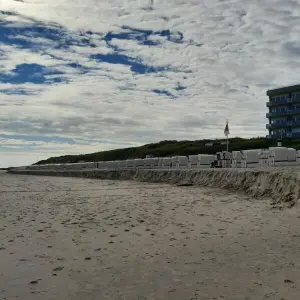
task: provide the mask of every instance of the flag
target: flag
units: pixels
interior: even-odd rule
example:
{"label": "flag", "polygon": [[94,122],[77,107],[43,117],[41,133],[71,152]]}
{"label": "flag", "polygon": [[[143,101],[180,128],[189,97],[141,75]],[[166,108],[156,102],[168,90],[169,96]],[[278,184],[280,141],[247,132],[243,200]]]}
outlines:
{"label": "flag", "polygon": [[224,131],[224,135],[228,137],[228,136],[230,132],[229,131],[228,120],[226,120],[226,125]]}

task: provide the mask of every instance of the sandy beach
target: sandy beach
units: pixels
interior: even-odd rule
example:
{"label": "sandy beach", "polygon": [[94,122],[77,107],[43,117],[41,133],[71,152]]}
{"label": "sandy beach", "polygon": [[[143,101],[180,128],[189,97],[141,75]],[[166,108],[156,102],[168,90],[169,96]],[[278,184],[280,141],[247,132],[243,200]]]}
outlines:
{"label": "sandy beach", "polygon": [[203,188],[196,186],[179,187],[174,185],[146,183],[130,181],[115,181],[60,177],[15,175],[0,173],[0,299],[52,299],[86,299],[111,299],[115,300],[160,299],[181,300],[204,299],[269,299],[288,300],[300,298],[300,217],[298,204],[292,208],[280,210],[272,207],[268,198],[255,198],[239,193],[234,193],[223,189]]}

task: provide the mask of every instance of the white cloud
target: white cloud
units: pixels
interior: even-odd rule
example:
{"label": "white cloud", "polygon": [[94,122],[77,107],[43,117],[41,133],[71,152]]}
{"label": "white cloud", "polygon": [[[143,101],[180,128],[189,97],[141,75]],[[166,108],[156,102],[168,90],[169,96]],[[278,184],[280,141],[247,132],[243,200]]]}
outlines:
{"label": "white cloud", "polygon": [[[117,144],[93,144],[92,138],[117,142],[121,145],[141,144],[166,139],[195,139],[211,137],[222,137],[225,119],[229,118],[232,135],[248,137],[265,134],[266,90],[272,87],[299,83],[297,71],[300,52],[298,38],[300,31],[298,0],[241,1],[233,0],[225,1],[211,0],[197,1],[163,0],[145,1],[113,0],[74,2],[67,0],[26,1],[22,2],[0,0],[1,10],[11,12],[16,15],[0,15],[0,19],[12,22],[5,27],[13,26],[19,29],[13,38],[36,44],[37,48],[19,47],[6,43],[0,44],[0,73],[8,76],[17,65],[34,63],[63,74],[68,83],[45,84],[23,83],[13,84],[0,82],[0,90],[6,90],[0,96],[0,126],[2,134],[43,135],[85,139],[86,147],[79,150],[90,152],[115,148]],[[161,31],[170,29],[170,37],[150,33],[146,40],[158,45],[149,46],[136,39],[126,39],[124,34],[138,35],[143,33],[122,28],[122,26],[143,30]],[[25,35],[21,28],[25,26],[43,26],[59,36],[54,43],[44,35],[33,33]],[[131,66],[125,58],[153,68],[167,67],[167,71],[138,74],[130,69],[140,65]],[[114,64],[95,60],[90,57],[97,54],[123,55],[123,64]],[[61,147],[57,142],[57,149],[53,154],[74,150],[74,145]],[[27,92],[30,96],[10,94],[6,91],[15,89]],[[153,90],[170,92],[175,98],[153,92]],[[108,44],[102,39],[108,32],[113,35]],[[37,153],[44,153],[44,146],[38,144]],[[54,74],[44,76],[49,80],[59,76]],[[71,64],[78,64],[83,67],[77,70]],[[182,43],[178,42],[181,32],[183,36]],[[70,43],[61,49],[57,46]],[[179,86],[184,86],[181,90],[174,89]]]}

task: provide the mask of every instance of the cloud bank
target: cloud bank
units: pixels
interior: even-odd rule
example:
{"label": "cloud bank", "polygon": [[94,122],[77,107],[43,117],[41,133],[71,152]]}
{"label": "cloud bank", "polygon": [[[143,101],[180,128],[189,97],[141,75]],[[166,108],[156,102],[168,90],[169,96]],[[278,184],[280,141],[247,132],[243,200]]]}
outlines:
{"label": "cloud bank", "polygon": [[130,146],[134,146],[166,139],[194,139],[222,137],[226,119],[228,118],[232,136],[252,137],[265,135],[266,90],[277,86],[299,84],[297,70],[300,53],[299,33],[300,29],[298,0],[267,0],[263,1],[243,0],[166,1],[158,0],[111,0],[75,2],[68,0],[26,0],[20,1],[0,0],[0,167],[18,164],[26,164],[55,155],[85,153]]}

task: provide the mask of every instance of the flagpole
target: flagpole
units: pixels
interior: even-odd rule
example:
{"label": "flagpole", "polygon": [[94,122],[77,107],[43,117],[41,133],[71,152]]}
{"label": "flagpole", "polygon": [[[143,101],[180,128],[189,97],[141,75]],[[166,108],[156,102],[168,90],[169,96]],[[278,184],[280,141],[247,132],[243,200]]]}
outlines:
{"label": "flagpole", "polygon": [[228,133],[227,136],[227,152],[229,152],[228,149],[229,151],[229,146]]}
{"label": "flagpole", "polygon": [[229,132],[228,119],[226,119],[226,125],[224,131],[225,136],[226,134],[226,151],[229,152],[228,149],[229,151],[229,140],[228,135],[229,137]]}

